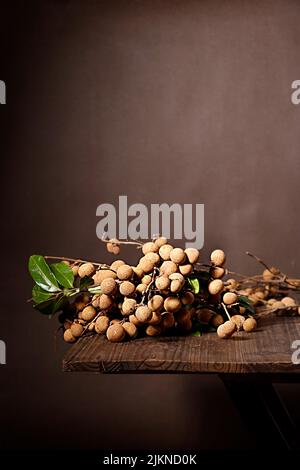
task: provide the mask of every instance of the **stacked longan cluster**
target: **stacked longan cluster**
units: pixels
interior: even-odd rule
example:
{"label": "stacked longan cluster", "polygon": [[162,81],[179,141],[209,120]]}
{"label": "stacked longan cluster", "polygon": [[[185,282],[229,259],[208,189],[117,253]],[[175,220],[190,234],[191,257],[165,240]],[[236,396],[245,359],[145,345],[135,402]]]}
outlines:
{"label": "stacked longan cluster", "polygon": [[[64,319],[64,339],[68,342],[74,342],[87,331],[105,335],[112,343],[134,338],[138,335],[157,336],[173,331],[184,334],[191,331],[193,327],[199,325],[217,329],[220,337],[230,337],[225,331],[228,326],[227,318],[240,316],[239,321],[249,321],[240,315],[245,312],[245,308],[240,305],[238,297],[234,290],[237,282],[233,279],[224,282],[222,279],[226,273],[224,266],[225,254],[220,248],[211,253],[211,263],[201,270],[197,269],[200,252],[194,248],[184,249],[172,246],[165,237],[160,237],[153,241],[145,243],[141,246],[142,254],[136,266],[127,265],[124,260],[116,260],[110,265],[95,267],[94,263],[84,263],[72,266],[73,273],[81,279],[92,278],[93,284],[75,301],[76,312],[72,319]],[[110,240],[107,246],[108,251],[119,249],[118,240]],[[195,281],[199,288],[195,287]]]}

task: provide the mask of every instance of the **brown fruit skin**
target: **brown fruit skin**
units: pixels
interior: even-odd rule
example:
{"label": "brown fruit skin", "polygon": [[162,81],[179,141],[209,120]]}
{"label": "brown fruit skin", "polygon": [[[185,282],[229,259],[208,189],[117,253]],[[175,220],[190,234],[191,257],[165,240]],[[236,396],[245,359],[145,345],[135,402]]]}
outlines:
{"label": "brown fruit skin", "polygon": [[83,333],[84,329],[82,325],[78,323],[73,323],[70,328],[72,335],[76,338],[77,338]]}
{"label": "brown fruit skin", "polygon": [[98,317],[95,323],[95,331],[99,334],[105,334],[109,326],[110,321],[108,317],[106,316],[102,316]]}
{"label": "brown fruit skin", "polygon": [[210,274],[212,278],[217,279],[222,279],[225,274],[225,269],[221,267],[217,266],[215,266],[210,269]]}
{"label": "brown fruit skin", "polygon": [[120,324],[121,322],[122,321],[118,318],[115,318],[110,321],[110,325]]}
{"label": "brown fruit skin", "polygon": [[90,331],[94,331],[95,327],[95,322],[93,322],[89,324],[88,329]]}
{"label": "brown fruit skin", "polygon": [[160,325],[163,331],[164,330],[169,329],[175,326],[175,319],[173,314],[169,312],[164,312],[161,316],[161,321]]}
{"label": "brown fruit skin", "polygon": [[132,282],[128,281],[124,281],[120,284],[119,289],[120,293],[125,296],[129,296],[133,294],[135,291],[135,286]]}
{"label": "brown fruit skin", "polygon": [[161,321],[161,313],[153,311],[152,316],[150,320],[148,321],[149,325],[156,325],[160,323]]}
{"label": "brown fruit skin", "polygon": [[114,279],[117,277],[115,272],[112,271],[107,269],[100,269],[95,273],[93,277],[95,287],[96,286],[100,286],[103,280],[108,278],[112,278]]}
{"label": "brown fruit skin", "polygon": [[144,273],[148,273],[152,271],[153,271],[154,267],[154,263],[152,262],[144,256],[145,257],[140,258],[139,264],[138,266],[142,269]]}
{"label": "brown fruit skin", "polygon": [[215,295],[221,293],[223,289],[224,285],[221,279],[216,279],[212,281],[208,284],[208,290],[211,295]]}
{"label": "brown fruit skin", "polygon": [[246,308],[242,306],[239,306],[239,311],[242,316],[246,311]]}
{"label": "brown fruit skin", "polygon": [[182,288],[184,284],[183,282],[177,279],[171,281],[170,291],[173,293],[178,293]]}
{"label": "brown fruit skin", "polygon": [[145,255],[144,258],[148,260],[154,265],[155,265],[159,264],[161,260],[160,256],[156,253],[150,252]]}
{"label": "brown fruit skin", "polygon": [[175,320],[179,326],[183,321],[183,324],[186,320],[191,318],[190,312],[189,311],[185,309],[182,309],[174,313],[174,316]]}
{"label": "brown fruit skin", "polygon": [[157,252],[158,251],[160,247],[164,245],[168,243],[168,242],[167,238],[163,237],[160,237],[156,239],[155,242],[154,242],[157,248]]}
{"label": "brown fruit skin", "polygon": [[78,265],[74,265],[73,267],[72,265],[72,269],[71,267],[73,273],[75,277],[78,275],[78,271],[79,267]]}
{"label": "brown fruit skin", "polygon": [[200,254],[199,250],[195,248],[187,248],[186,250],[185,248],[185,253],[189,262],[189,263],[194,264],[198,261]]}
{"label": "brown fruit skin", "polygon": [[112,248],[112,252],[114,255],[118,255],[120,252],[120,246],[116,245],[115,244]]}
{"label": "brown fruit skin", "polygon": [[71,329],[68,329],[66,330],[65,331],[63,337],[65,342],[72,343],[73,343],[77,340],[76,339],[73,335],[72,336]]}
{"label": "brown fruit skin", "polygon": [[[226,288],[233,290],[237,288],[238,287],[238,283],[235,279],[231,278],[231,279],[226,280]],[[223,269],[222,267],[221,269]]]}
{"label": "brown fruit skin", "polygon": [[184,265],[179,265],[178,268],[180,273],[184,276],[186,276],[190,274],[193,270],[193,265],[189,264],[182,264]]}
{"label": "brown fruit skin", "polygon": [[229,320],[227,321],[218,327],[217,332],[218,336],[223,339],[227,339],[231,337],[233,335],[237,328],[235,323],[233,321]]}
{"label": "brown fruit skin", "polygon": [[101,283],[101,290],[103,294],[113,294],[116,292],[117,286],[115,279],[111,278],[105,278]]}
{"label": "brown fruit skin", "polygon": [[101,294],[95,294],[92,299],[92,306],[96,308],[99,307],[100,295]]}
{"label": "brown fruit skin", "polygon": [[131,314],[129,317],[129,321],[135,325],[136,326],[140,326],[142,323],[138,320],[134,314]]}
{"label": "brown fruit skin", "polygon": [[144,275],[141,280],[141,284],[142,283],[146,285],[149,285],[152,279],[151,275],[147,275],[149,274],[145,275]]}
{"label": "brown fruit skin", "polygon": [[224,251],[220,249],[216,249],[211,253],[210,258],[213,265],[217,266],[221,266],[225,263],[226,257]]}
{"label": "brown fruit skin", "polygon": [[181,298],[181,301],[183,305],[191,305],[194,301],[194,294],[192,292],[188,291],[186,291]]}
{"label": "brown fruit skin", "polygon": [[95,272],[95,268],[93,264],[91,263],[83,263],[78,269],[78,275],[82,278],[86,276],[90,276]]}
{"label": "brown fruit skin", "polygon": [[188,317],[187,319],[179,323],[178,322],[178,327],[180,331],[185,332],[189,332],[192,328],[192,322]]}
{"label": "brown fruit skin", "polygon": [[109,253],[113,253],[113,244],[109,242],[106,244],[106,248]]}
{"label": "brown fruit skin", "polygon": [[157,245],[153,242],[147,242],[143,244],[142,249],[143,254],[146,255],[146,254],[151,252],[153,253],[158,251],[158,249]]}
{"label": "brown fruit skin", "polygon": [[170,297],[172,296],[168,297],[167,297],[164,302],[164,310],[171,313],[177,312],[181,307],[182,305],[180,299],[176,297]]}
{"label": "brown fruit skin", "polygon": [[214,312],[213,311],[207,308],[204,308],[197,310],[197,318],[203,323],[209,323],[212,318],[214,314]]}
{"label": "brown fruit skin", "polygon": [[154,325],[148,325],[148,327],[146,329],[146,334],[149,336],[157,336],[161,334],[161,327]]}
{"label": "brown fruit skin", "polygon": [[284,303],[280,301],[275,301],[272,305],[272,309],[280,310],[285,308],[286,307]]}
{"label": "brown fruit skin", "polygon": [[173,246],[169,244],[164,244],[164,245],[160,247],[159,252],[160,257],[165,261],[170,260],[170,254],[173,249]]}
{"label": "brown fruit skin", "polygon": [[99,300],[99,308],[102,310],[108,309],[112,307],[113,303],[113,301],[111,297],[106,294],[101,294]]}
{"label": "brown fruit skin", "polygon": [[160,269],[160,275],[163,275],[168,276],[172,274],[177,272],[177,264],[172,261],[164,261],[161,266]]}
{"label": "brown fruit skin", "polygon": [[65,320],[63,324],[64,329],[66,330],[71,328],[72,323],[73,322],[69,320]]}
{"label": "brown fruit skin", "polygon": [[152,312],[161,310],[164,304],[164,298],[160,295],[154,295],[148,302],[148,307]]}
{"label": "brown fruit skin", "polygon": [[110,326],[109,327],[106,332],[106,336],[109,341],[114,342],[122,342],[125,337],[125,331],[122,325],[118,323],[119,324],[114,324]]}
{"label": "brown fruit skin", "polygon": [[117,270],[117,277],[121,280],[127,280],[131,278],[133,274],[133,270],[131,266],[125,264],[120,266],[119,266]]}
{"label": "brown fruit skin", "polygon": [[138,332],[137,327],[131,322],[124,322],[122,326],[128,336],[132,339],[136,337]]}
{"label": "brown fruit skin", "polygon": [[94,307],[92,306],[86,306],[81,313],[82,317],[83,320],[87,321],[91,321],[96,315],[96,311]]}
{"label": "brown fruit skin", "polygon": [[125,315],[130,315],[134,313],[136,306],[136,300],[132,299],[125,299],[122,305],[122,314]]}
{"label": "brown fruit skin", "polygon": [[115,260],[110,266],[110,267],[112,271],[116,272],[119,267],[126,264],[125,263],[123,260]]}
{"label": "brown fruit skin", "polygon": [[136,291],[142,294],[146,291],[147,287],[147,285],[140,283],[142,284],[138,284],[137,288],[136,286]]}
{"label": "brown fruit skin", "polygon": [[243,324],[245,321],[245,317],[237,314],[238,315],[235,315],[231,316],[231,321],[232,321],[236,324],[237,328],[238,331],[242,329],[243,325]]}
{"label": "brown fruit skin", "polygon": [[136,318],[142,323],[146,323],[147,322],[151,319],[152,315],[152,311],[147,307],[145,306],[141,306],[137,308],[135,314]]}
{"label": "brown fruit skin", "polygon": [[222,316],[219,314],[215,314],[212,318],[210,322],[213,327],[217,328],[221,325],[224,324],[224,320]]}
{"label": "brown fruit skin", "polygon": [[139,279],[140,279],[144,276],[144,272],[140,266],[132,266],[133,271],[135,276]]}
{"label": "brown fruit skin", "polygon": [[253,331],[257,327],[257,323],[255,319],[251,317],[249,317],[244,321],[243,326],[244,331],[249,332]]}
{"label": "brown fruit skin", "polygon": [[184,263],[186,259],[186,255],[183,249],[179,248],[174,248],[170,253],[170,260],[177,264],[182,264]]}
{"label": "brown fruit skin", "polygon": [[237,302],[238,298],[236,294],[231,292],[226,292],[223,296],[223,302],[227,305],[231,305]]}
{"label": "brown fruit skin", "polygon": [[290,297],[285,297],[281,299],[281,302],[287,307],[294,307],[296,304],[294,299]]}
{"label": "brown fruit skin", "polygon": [[155,283],[156,287],[160,290],[164,290],[169,288],[171,282],[169,278],[166,276],[160,276],[156,279]]}
{"label": "brown fruit skin", "polygon": [[85,308],[86,304],[85,302],[81,301],[76,301],[75,304],[76,310],[79,311],[83,310]]}
{"label": "brown fruit skin", "polygon": [[273,279],[274,278],[274,274],[270,271],[267,269],[266,268],[263,272],[262,276],[265,281],[269,281]]}

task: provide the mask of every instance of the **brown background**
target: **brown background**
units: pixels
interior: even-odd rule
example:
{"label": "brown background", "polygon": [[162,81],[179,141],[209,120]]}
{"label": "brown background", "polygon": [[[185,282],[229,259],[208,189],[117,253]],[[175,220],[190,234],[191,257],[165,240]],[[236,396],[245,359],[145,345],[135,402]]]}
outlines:
{"label": "brown background", "polygon": [[[237,271],[254,272],[257,267],[243,253],[249,249],[293,275],[299,274],[299,138],[300,108],[291,104],[291,82],[300,78],[300,3],[296,1],[132,1],[114,2],[53,1],[35,2],[1,2],[1,45],[0,78],[7,83],[7,105],[1,107],[2,292],[0,324],[0,338],[7,342],[7,365],[0,368],[1,447],[44,448],[82,447],[131,449],[244,448],[254,446],[217,377],[183,376],[105,376],[61,374],[61,361],[65,347],[59,339],[56,353],[53,338],[57,323],[38,314],[25,301],[30,296],[31,282],[26,269],[28,256],[33,253],[53,254],[107,261],[111,260],[96,236],[96,207],[103,202],[116,203],[119,194],[128,194],[129,203],[205,203],[205,235],[204,260],[212,248],[219,246],[228,251],[228,266]],[[299,388],[281,386],[280,390],[294,418],[300,422]],[[135,250],[128,250],[127,256],[134,260]]]}

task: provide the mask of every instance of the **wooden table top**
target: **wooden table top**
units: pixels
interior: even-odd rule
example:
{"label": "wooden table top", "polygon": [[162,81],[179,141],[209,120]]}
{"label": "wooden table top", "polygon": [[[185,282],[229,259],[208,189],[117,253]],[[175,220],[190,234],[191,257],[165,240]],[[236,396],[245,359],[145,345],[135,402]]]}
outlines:
{"label": "wooden table top", "polygon": [[219,339],[215,333],[205,333],[201,337],[187,336],[175,337],[141,338],[122,343],[109,343],[104,336],[96,335],[83,337],[69,349],[63,361],[63,371],[86,371],[100,373],[144,373],[153,372],[164,373],[168,372],[179,373],[203,373],[232,374],[258,373],[267,374],[300,374],[300,365],[292,364],[292,343],[296,340],[300,340],[300,316],[295,317],[278,317],[261,319],[257,330],[251,333],[240,332],[235,334],[231,339],[225,340]]}

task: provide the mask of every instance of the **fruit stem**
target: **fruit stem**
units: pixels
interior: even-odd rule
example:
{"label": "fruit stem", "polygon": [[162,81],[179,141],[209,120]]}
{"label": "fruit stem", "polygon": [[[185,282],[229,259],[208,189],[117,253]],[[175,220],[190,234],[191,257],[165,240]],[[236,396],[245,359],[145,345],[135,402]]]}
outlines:
{"label": "fruit stem", "polygon": [[229,320],[231,320],[231,318],[225,304],[222,302],[222,306],[227,316],[228,316]]}

